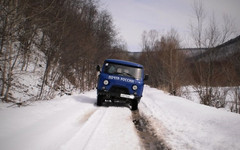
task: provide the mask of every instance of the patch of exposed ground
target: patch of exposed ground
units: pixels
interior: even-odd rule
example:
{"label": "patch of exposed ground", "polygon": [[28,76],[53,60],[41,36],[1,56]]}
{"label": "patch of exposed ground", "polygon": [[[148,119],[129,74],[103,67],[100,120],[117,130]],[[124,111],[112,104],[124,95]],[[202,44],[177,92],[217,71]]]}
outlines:
{"label": "patch of exposed ground", "polygon": [[140,115],[139,111],[133,111],[132,113],[133,123],[134,123],[137,130],[140,138],[145,149],[148,150],[170,150],[170,148],[168,148],[164,142],[164,140],[159,138],[150,123],[147,119],[146,117]]}

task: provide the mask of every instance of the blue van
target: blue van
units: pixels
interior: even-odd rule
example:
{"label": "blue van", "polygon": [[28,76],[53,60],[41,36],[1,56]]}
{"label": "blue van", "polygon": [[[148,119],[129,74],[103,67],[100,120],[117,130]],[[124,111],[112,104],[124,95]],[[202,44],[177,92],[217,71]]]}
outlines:
{"label": "blue van", "polygon": [[125,102],[130,104],[132,110],[137,110],[138,108],[138,103],[139,103],[142,96],[142,94],[144,86],[144,81],[148,79],[148,75],[144,75],[144,69],[142,65],[132,62],[114,59],[106,59],[101,70],[99,64],[97,67],[97,71],[101,72],[100,73],[98,77],[97,94],[97,104],[98,106],[102,106],[103,102],[105,102],[105,100],[111,100],[111,102]]}

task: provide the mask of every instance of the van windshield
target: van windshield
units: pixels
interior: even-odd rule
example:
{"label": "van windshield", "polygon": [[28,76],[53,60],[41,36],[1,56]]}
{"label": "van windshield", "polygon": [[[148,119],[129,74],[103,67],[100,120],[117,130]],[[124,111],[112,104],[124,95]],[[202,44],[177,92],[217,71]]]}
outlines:
{"label": "van windshield", "polygon": [[135,79],[137,79],[137,80],[142,78],[142,68],[140,68],[128,66],[118,64],[110,63],[105,63],[105,66],[104,73],[113,74],[124,76],[131,77]]}

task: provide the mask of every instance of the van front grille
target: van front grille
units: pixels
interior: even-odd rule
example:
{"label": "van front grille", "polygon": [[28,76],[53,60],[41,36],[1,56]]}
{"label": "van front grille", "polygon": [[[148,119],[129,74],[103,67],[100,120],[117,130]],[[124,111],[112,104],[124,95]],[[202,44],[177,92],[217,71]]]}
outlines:
{"label": "van front grille", "polygon": [[116,93],[129,94],[129,92],[127,88],[116,86],[112,86],[110,90],[110,92]]}

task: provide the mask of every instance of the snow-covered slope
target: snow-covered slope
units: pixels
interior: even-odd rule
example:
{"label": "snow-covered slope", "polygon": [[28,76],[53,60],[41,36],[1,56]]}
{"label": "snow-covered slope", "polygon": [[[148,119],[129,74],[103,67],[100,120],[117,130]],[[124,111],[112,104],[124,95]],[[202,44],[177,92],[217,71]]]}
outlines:
{"label": "snow-covered slope", "polygon": [[[125,107],[99,107],[95,106],[96,100],[96,91],[92,91],[84,94],[69,96],[65,96],[49,101],[45,101],[35,102],[26,107],[6,107],[11,104],[0,103],[0,150],[39,150],[69,150],[80,149],[103,150],[121,149],[138,150],[143,148],[133,123],[131,111]],[[148,118],[153,126],[156,130],[156,134],[163,139],[170,148],[178,150],[181,149],[195,149],[199,150],[206,149],[210,150],[213,149],[223,150],[227,149],[236,150],[240,149],[239,145],[240,141],[240,115],[228,112],[214,108],[201,105],[182,98],[171,96],[159,90],[145,86],[144,96],[139,106],[140,113]]]}
{"label": "snow-covered slope", "polygon": [[13,78],[12,85],[10,89],[10,93],[11,97],[10,100],[18,102],[25,101],[31,99],[31,98],[36,99],[35,97],[39,94],[39,91],[41,87],[42,82],[42,78],[44,74],[46,62],[45,64],[45,60],[44,55],[41,51],[35,50],[32,55],[30,55],[28,64],[23,67],[22,65],[23,63],[21,58],[19,59],[18,60],[14,68],[13,73]]}
{"label": "snow-covered slope", "polygon": [[[42,87],[44,74],[46,67],[46,57],[44,53],[39,50],[35,47],[34,48],[32,48],[36,51],[33,51],[32,53],[29,57],[28,63],[24,66],[23,65],[23,60],[21,57],[17,59],[16,64],[13,70],[12,85],[10,88],[9,95],[10,95],[9,99],[13,102],[18,102],[31,101],[36,100],[40,93],[41,87]],[[60,90],[60,85],[56,86],[55,82],[58,78],[60,76],[60,72],[55,71],[56,70],[57,70],[59,66],[55,64],[55,68],[51,69],[48,75],[48,82],[45,82],[43,87],[44,89],[41,96],[42,97],[46,99],[51,99],[55,97],[56,95],[71,94],[71,92],[76,92],[77,90],[73,91],[73,85],[64,77],[61,79],[64,80],[64,84],[61,84],[61,88]],[[53,87],[54,83],[55,84],[55,89]],[[55,72],[53,74],[53,69]]]}
{"label": "snow-covered slope", "polygon": [[168,95],[159,90],[148,87],[145,88],[144,96],[140,105],[140,109],[141,113],[147,116],[151,121],[153,126],[157,129],[158,135],[161,135],[168,145],[174,149],[213,149],[224,150],[229,149],[234,150],[240,149],[240,115],[238,114],[228,112],[211,107],[206,106],[198,104],[183,98]]}

